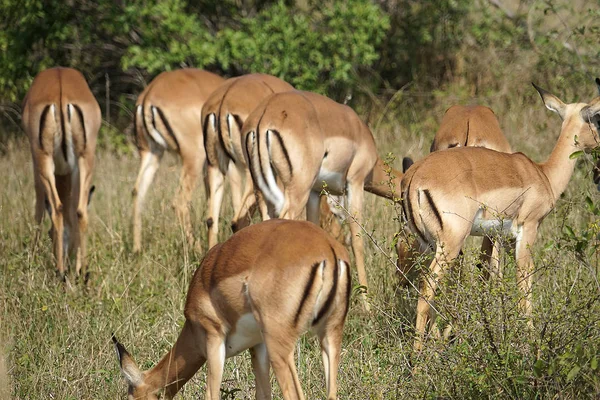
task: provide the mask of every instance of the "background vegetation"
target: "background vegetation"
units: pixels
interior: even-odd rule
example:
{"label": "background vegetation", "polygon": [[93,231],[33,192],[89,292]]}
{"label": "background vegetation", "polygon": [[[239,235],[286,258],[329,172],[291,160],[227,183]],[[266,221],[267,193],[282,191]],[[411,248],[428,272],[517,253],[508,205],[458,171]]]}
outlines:
{"label": "background vegetation", "polygon": [[[0,1],[0,156],[0,259],[0,396],[26,399],[43,398],[71,399],[123,398],[125,391],[109,337],[115,331],[144,369],[152,366],[173,343],[183,320],[183,304],[190,277],[203,256],[188,249],[169,202],[175,189],[178,159],[166,157],[149,196],[144,229],[144,254],[131,255],[130,196],[139,163],[128,138],[133,100],[149,80],[161,71],[186,66],[202,67],[229,76],[258,71],[275,74],[303,89],[320,91],[340,101],[347,100],[371,126],[381,154],[425,156],[444,110],[454,103],[478,103],[493,107],[514,149],[542,161],[551,150],[559,130],[559,118],[546,110],[528,82],[534,81],[567,101],[588,101],[597,94],[592,78],[600,73],[600,1],[443,0],[428,2],[412,0],[289,1],[233,0],[212,1],[150,0],[144,2],[4,0]],[[565,195],[543,225],[537,242],[533,330],[519,312],[513,259],[507,254],[504,277],[485,283],[475,267],[476,240],[447,279],[437,300],[441,326],[452,321],[454,336],[449,342],[432,338],[420,356],[411,355],[416,291],[399,287],[391,257],[394,235],[400,228],[395,207],[368,194],[365,227],[379,243],[366,246],[373,314],[365,315],[354,299],[343,343],[339,398],[369,399],[422,398],[584,398],[600,396],[600,345],[599,196],[590,181],[591,159],[583,158]],[[33,176],[28,146],[20,128],[20,102],[37,72],[58,64],[82,69],[102,107],[104,118],[95,177],[97,189],[91,208],[89,259],[92,276],[88,287],[66,290],[55,280],[48,237],[33,254]],[[300,375],[307,398],[324,398],[323,374],[314,338],[303,338],[297,350]],[[252,398],[254,388],[248,355],[228,361],[222,398]],[[204,239],[204,195],[199,189],[195,203],[196,233]],[[182,398],[201,397],[206,375],[201,371],[186,388]],[[225,240],[231,209],[225,209],[222,230]]]}

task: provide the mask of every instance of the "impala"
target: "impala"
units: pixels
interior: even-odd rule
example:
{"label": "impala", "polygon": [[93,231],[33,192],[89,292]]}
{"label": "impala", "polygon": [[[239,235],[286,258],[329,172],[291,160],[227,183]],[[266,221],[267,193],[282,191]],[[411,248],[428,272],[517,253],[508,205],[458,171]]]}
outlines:
{"label": "impala", "polygon": [[[234,231],[247,225],[249,221],[249,211],[255,200],[253,184],[244,157],[241,144],[241,128],[247,117],[264,98],[274,93],[293,90],[292,86],[284,81],[271,75],[261,74],[252,74],[229,79],[209,96],[202,110],[204,141],[207,159],[208,203],[208,217],[206,222],[208,229],[208,245],[211,249],[218,241],[219,215],[224,193],[224,180],[225,174],[229,176],[234,213],[234,219],[232,225]],[[245,176],[245,184],[242,191],[242,180]]]}
{"label": "impala", "polygon": [[141,372],[125,348],[113,336],[122,372],[128,382],[130,399],[156,399],[156,392],[165,387],[166,398],[172,398],[203,364],[207,364],[206,399],[218,400],[225,359],[250,348],[258,399],[271,399],[269,363],[273,368],[284,399],[304,399],[294,362],[294,347],[299,336],[310,329],[318,336],[322,352],[328,400],[336,398],[338,368],[344,322],[348,311],[351,286],[349,260],[346,249],[313,223],[299,221],[271,220],[242,229],[225,242],[217,245],[210,250],[192,279],[185,304],[185,322],[175,345],[153,369]]}
{"label": "impala", "polygon": [[[360,119],[352,109],[320,95],[308,92],[292,91],[273,95],[264,100],[249,116],[242,129],[251,175],[255,185],[263,195],[269,207],[269,215],[262,218],[277,217],[291,219],[298,219],[306,207],[307,220],[319,224],[319,195],[325,186],[333,195],[345,195],[348,209],[352,217],[350,223],[353,248],[360,285],[367,286],[367,278],[364,265],[364,247],[359,225],[362,221],[363,189],[390,199],[399,198],[400,179],[402,173],[389,168],[378,158],[373,137],[369,129]],[[280,180],[283,189],[277,184]]]}
{"label": "impala", "polygon": [[154,177],[165,149],[180,154],[182,162],[180,183],[174,205],[178,218],[184,229],[188,243],[193,244],[194,240],[190,218],[190,205],[192,194],[204,166],[206,157],[203,145],[201,118],[202,106],[211,93],[224,81],[221,77],[206,71],[194,69],[183,69],[160,73],[137,98],[134,120],[135,141],[142,161],[133,192],[133,230],[134,240],[133,251],[138,253],[141,249],[142,210],[145,197]]}
{"label": "impala", "polygon": [[46,206],[52,222],[51,235],[53,243],[53,251],[58,275],[65,281],[65,256],[76,251],[76,272],[78,276],[82,269],[86,270],[86,234],[88,222],[87,208],[92,190],[92,178],[96,140],[101,121],[100,109],[82,74],[77,70],[59,67],[46,70],[37,75],[24,100],[22,119],[25,131],[29,139],[33,162],[36,198],[35,219],[38,226],[35,243],[39,235],[39,227],[43,219]]}
{"label": "impala", "polygon": [[[488,107],[476,105],[468,106],[454,105],[446,111],[430,148],[431,152],[457,147],[483,147],[506,153],[512,153],[511,147],[503,133],[494,112]],[[406,273],[412,266],[412,262],[419,253],[418,243],[412,242],[407,238],[398,241],[396,249],[398,256],[398,267],[404,272],[402,278],[406,278]],[[483,263],[487,265],[486,274],[491,270],[498,270],[498,245],[493,243],[489,236],[484,236],[482,244]]]}
{"label": "impala", "polygon": [[433,153],[413,166],[402,179],[402,205],[410,229],[423,245],[435,245],[435,255],[429,270],[430,275],[423,280],[417,311],[415,351],[422,348],[426,326],[430,318],[430,305],[439,282],[443,277],[451,261],[458,255],[468,235],[480,235],[503,231],[515,237],[518,285],[524,294],[521,305],[527,316],[531,314],[532,260],[531,248],[534,243],[540,223],[551,210],[566,187],[574,170],[576,160],[569,157],[574,151],[590,149],[598,145],[598,134],[590,123],[600,119],[600,100],[588,105],[580,103],[566,104],[555,96],[534,85],[547,108],[558,113],[563,121],[558,141],[548,160],[540,164],[534,162],[521,153],[508,154],[477,147],[461,147]]}

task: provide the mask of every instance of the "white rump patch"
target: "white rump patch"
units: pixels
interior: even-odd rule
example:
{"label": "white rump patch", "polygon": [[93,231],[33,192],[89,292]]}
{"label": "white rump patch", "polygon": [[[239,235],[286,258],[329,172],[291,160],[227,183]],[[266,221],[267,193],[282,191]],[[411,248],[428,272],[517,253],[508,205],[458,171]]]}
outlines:
{"label": "white rump patch", "polygon": [[233,333],[229,334],[226,339],[226,357],[228,358],[234,356],[243,351],[254,346],[263,341],[261,330],[257,322],[252,313],[248,313],[241,316],[238,320],[234,328]]}
{"label": "white rump patch", "polygon": [[217,132],[217,130],[216,117],[214,113],[210,113],[208,117],[209,123],[212,127],[215,133]]}

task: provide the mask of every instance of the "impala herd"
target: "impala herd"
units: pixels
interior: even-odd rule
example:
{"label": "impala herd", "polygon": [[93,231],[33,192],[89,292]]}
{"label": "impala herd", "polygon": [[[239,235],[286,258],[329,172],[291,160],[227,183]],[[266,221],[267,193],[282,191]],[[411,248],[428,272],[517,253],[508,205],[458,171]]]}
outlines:
{"label": "impala herd", "polygon": [[[174,205],[188,243],[200,248],[190,218],[190,202],[199,177],[204,176],[208,199],[208,252],[190,284],[185,307],[185,323],[175,345],[152,370],[140,371],[129,352],[113,337],[122,372],[128,382],[130,399],[155,399],[161,389],[171,399],[205,362],[208,369],[205,399],[218,399],[225,359],[250,348],[258,399],[271,399],[269,371],[273,369],[284,399],[304,399],[294,362],[294,348],[298,337],[309,329],[317,335],[322,349],[328,399],[335,399],[344,322],[348,312],[351,288],[350,259],[345,247],[318,226],[325,218],[341,212],[324,202],[323,189],[339,198],[347,211],[353,251],[360,285],[368,286],[361,232],[364,190],[401,204],[408,239],[398,244],[399,266],[404,270],[410,268],[412,255],[423,252],[434,253],[428,273],[421,279],[414,346],[416,353],[425,345],[425,333],[434,318],[431,307],[438,286],[453,259],[459,255],[468,235],[483,236],[482,263],[484,277],[497,270],[499,245],[494,237],[501,233],[514,239],[518,284],[523,291],[522,312],[530,316],[533,267],[531,250],[539,227],[565,189],[576,166],[572,153],[599,146],[600,97],[586,103],[565,104],[557,97],[534,85],[546,107],[560,115],[562,125],[556,146],[545,163],[538,163],[511,149],[492,110],[479,106],[453,106],[447,110],[431,147],[431,154],[416,163],[406,159],[402,173],[391,168],[379,158],[372,132],[351,108],[314,93],[297,90],[279,78],[263,74],[251,74],[226,80],[209,72],[189,68],[160,74],[140,94],[135,107],[134,133],[142,164],[133,191],[133,252],[142,250],[142,213],[144,200],[166,149],[180,155],[182,162],[180,184]],[[37,75],[23,103],[23,124],[31,145],[36,196],[35,220],[39,227],[46,209],[52,221],[51,235],[57,274],[66,282],[70,255],[75,255],[75,274],[87,276],[86,255],[87,208],[91,197],[95,144],[101,122],[101,111],[82,74],[71,68],[52,68]],[[218,243],[220,210],[224,195],[225,176],[229,178],[234,214],[231,225],[234,233],[226,242]],[[265,222],[248,226],[257,208]],[[595,182],[600,181],[599,164],[595,169]]]}

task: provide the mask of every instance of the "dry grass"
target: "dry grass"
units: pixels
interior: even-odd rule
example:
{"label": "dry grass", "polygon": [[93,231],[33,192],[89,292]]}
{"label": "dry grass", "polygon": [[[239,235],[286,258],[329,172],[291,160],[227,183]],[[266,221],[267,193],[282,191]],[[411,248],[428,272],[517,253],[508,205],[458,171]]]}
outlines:
{"label": "dry grass", "polygon": [[[598,204],[598,196],[589,179],[590,162],[581,162],[565,195],[544,223],[537,243],[534,330],[529,330],[517,308],[519,293],[515,290],[514,269],[509,256],[505,279],[485,284],[474,267],[472,248],[445,284],[437,303],[443,320],[452,320],[456,337],[450,342],[431,339],[424,353],[411,361],[420,368],[412,376],[410,364],[416,292],[398,287],[394,268],[389,262],[393,235],[399,228],[396,209],[386,201],[367,195],[365,228],[377,239],[386,254],[382,254],[371,244],[367,246],[367,264],[373,313],[365,316],[354,296],[343,343],[339,397],[356,399],[493,397],[498,398],[553,397],[578,398],[600,394],[599,382],[592,368],[593,357],[600,357],[598,255],[581,255],[571,249],[563,227],[569,224],[577,234],[594,222],[594,216],[587,211],[583,198],[588,195]],[[189,281],[202,256],[188,249],[170,204],[179,173],[177,159],[166,157],[151,191],[144,216],[144,253],[138,257],[131,254],[131,191],[139,163],[132,157],[118,157],[109,152],[99,152],[95,177],[96,191],[90,211],[89,261],[92,276],[88,287],[65,290],[54,277],[49,239],[45,237],[36,253],[32,252],[33,222],[33,189],[31,161],[25,141],[10,142],[0,164],[0,248],[0,336],[5,337],[13,399],[73,399],[124,398],[125,388],[109,338],[114,331],[144,369],[152,366],[174,342],[183,321],[183,305]],[[514,149],[542,161],[551,150],[560,128],[558,117],[546,111],[533,89],[512,89],[519,95],[475,94],[457,87],[458,97],[437,92],[433,109],[417,105],[409,94],[401,97],[374,132],[381,154],[410,155],[416,158],[425,155],[444,110],[456,101],[487,104],[496,111]],[[324,381],[320,358],[314,338],[304,337],[297,348],[298,369],[307,398],[324,398]],[[222,398],[253,398],[253,381],[248,354],[226,362]],[[197,190],[195,204],[196,233],[205,239],[203,190]],[[202,397],[206,373],[202,371],[187,385],[182,398]],[[223,212],[222,240],[226,238],[231,211],[229,205]],[[2,364],[0,358],[0,391],[3,387]],[[577,366],[579,370],[567,376]]]}

